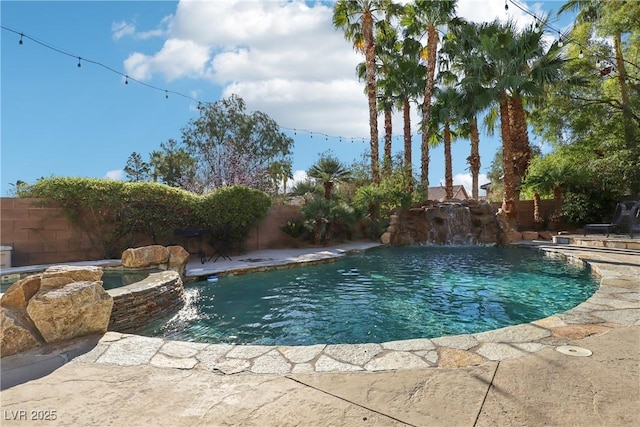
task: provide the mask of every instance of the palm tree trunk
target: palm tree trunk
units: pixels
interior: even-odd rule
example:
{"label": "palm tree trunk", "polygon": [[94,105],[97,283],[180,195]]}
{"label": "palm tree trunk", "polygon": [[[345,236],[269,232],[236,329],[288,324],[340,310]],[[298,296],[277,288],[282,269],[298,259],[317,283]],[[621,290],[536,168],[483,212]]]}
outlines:
{"label": "palm tree trunk", "polygon": [[365,44],[366,83],[367,87],[367,94],[369,106],[370,136],[371,162],[371,167],[372,179],[374,183],[379,183],[380,179],[379,172],[378,130],[377,119],[376,85],[375,76],[375,43],[373,35],[373,18],[371,13],[368,9],[364,14],[362,24],[363,35]]}
{"label": "palm tree trunk", "polygon": [[509,104],[506,92],[503,90],[500,94],[500,106],[501,132],[503,151],[504,185],[502,209],[511,223],[517,221],[516,195],[514,169],[514,161],[510,128],[509,123]]}
{"label": "palm tree trunk", "polygon": [[540,196],[538,192],[534,191],[533,197],[534,207],[533,214],[533,218],[536,230],[540,229],[542,223],[542,219],[540,215]]}
{"label": "palm tree trunk", "polygon": [[510,129],[514,160],[514,181],[516,188],[516,199],[519,199],[520,189],[520,185],[525,175],[530,163],[531,154],[531,150],[528,137],[528,132],[525,112],[521,97],[517,94],[509,98],[509,107]]}
{"label": "palm tree trunk", "polygon": [[477,122],[477,118],[474,114],[470,122],[471,132],[470,130],[471,150],[470,155],[467,160],[468,160],[472,177],[472,199],[479,200],[479,175],[481,164],[479,150],[479,132]]}
{"label": "palm tree trunk", "polygon": [[333,188],[333,182],[328,180],[323,183],[324,189],[324,197],[326,200],[330,200],[332,188]]}
{"label": "palm tree trunk", "polygon": [[553,189],[554,205],[554,215],[556,218],[560,218],[562,214],[563,195],[562,188],[560,185],[554,185]]}
{"label": "palm tree trunk", "polygon": [[392,167],[391,162],[392,140],[392,111],[390,106],[385,106],[384,114],[385,124],[385,141],[384,145],[383,168],[383,176],[388,178],[391,174]]}
{"label": "palm tree trunk", "polygon": [[411,129],[410,106],[409,98],[404,98],[403,103],[403,117],[404,155],[404,165],[406,178],[408,181],[408,190],[411,194],[413,191],[413,181],[412,158],[412,144]]}
{"label": "palm tree trunk", "polygon": [[425,198],[428,199],[428,192],[429,180],[428,176],[429,168],[429,140],[428,125],[430,117],[431,107],[431,99],[433,95],[436,63],[436,54],[438,39],[437,30],[435,26],[429,25],[427,29],[427,44],[428,56],[426,68],[427,68],[427,78],[422,110],[422,130],[421,153],[421,180],[422,186],[425,192]]}
{"label": "palm tree trunk", "polygon": [[446,199],[453,199],[453,186],[452,167],[451,144],[451,134],[449,122],[447,120],[444,127],[444,143],[445,165],[445,185]]}

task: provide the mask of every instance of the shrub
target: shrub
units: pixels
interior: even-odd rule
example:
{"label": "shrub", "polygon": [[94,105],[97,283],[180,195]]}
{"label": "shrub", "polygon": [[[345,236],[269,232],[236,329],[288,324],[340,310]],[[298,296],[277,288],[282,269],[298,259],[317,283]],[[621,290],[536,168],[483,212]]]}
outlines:
{"label": "shrub", "polygon": [[17,195],[54,201],[63,208],[71,221],[87,233],[94,245],[101,248],[105,257],[119,257],[124,249],[138,245],[143,240],[166,244],[175,242],[174,230],[187,227],[220,228],[229,221],[232,225],[234,241],[244,242],[249,229],[265,216],[270,205],[270,198],[263,192],[239,186],[223,188],[202,197],[184,190],[157,183],[141,182],[123,182],[100,179],[55,177],[38,180],[34,185],[23,187]]}

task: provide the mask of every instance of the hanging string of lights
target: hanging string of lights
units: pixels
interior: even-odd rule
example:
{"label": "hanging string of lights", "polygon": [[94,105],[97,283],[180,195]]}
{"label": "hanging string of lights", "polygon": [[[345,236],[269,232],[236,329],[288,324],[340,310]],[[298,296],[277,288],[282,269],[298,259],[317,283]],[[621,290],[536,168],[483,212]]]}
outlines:
{"label": "hanging string of lights", "polygon": [[[107,65],[102,62],[81,56],[56,47],[48,43],[24,33],[8,27],[0,24],[0,28],[20,36],[18,43],[20,45],[24,45],[26,39],[62,55],[72,58],[77,59],[77,67],[81,68],[84,63],[95,65],[103,68],[125,79],[123,84],[127,85],[131,82],[139,84],[153,90],[159,91],[164,93],[165,99],[169,99],[169,94],[178,96],[197,103],[197,110],[203,110],[208,105],[212,105],[212,102],[202,101],[189,95],[180,92],[159,87],[134,78]],[[356,142],[368,142],[370,138],[360,137],[354,137],[336,136],[321,132],[295,128],[289,128],[280,126],[280,129],[297,135],[301,133],[309,135],[311,139],[320,137],[325,139],[325,141],[332,140]],[[398,139],[401,135],[393,135]]]}

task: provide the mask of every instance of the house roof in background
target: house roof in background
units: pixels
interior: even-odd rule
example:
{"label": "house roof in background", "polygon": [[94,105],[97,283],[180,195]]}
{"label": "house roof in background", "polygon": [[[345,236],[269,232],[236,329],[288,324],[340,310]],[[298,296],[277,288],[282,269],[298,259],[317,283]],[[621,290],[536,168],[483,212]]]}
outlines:
{"label": "house roof in background", "polygon": [[[428,199],[433,200],[442,201],[446,199],[446,192],[445,187],[429,187],[428,192]],[[453,185],[453,199],[465,200],[470,199],[463,185]]]}

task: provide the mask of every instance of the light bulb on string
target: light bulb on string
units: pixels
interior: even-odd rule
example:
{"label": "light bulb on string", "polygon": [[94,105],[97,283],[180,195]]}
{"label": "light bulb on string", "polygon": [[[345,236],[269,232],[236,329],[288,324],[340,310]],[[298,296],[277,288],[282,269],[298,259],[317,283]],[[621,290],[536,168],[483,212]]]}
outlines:
{"label": "light bulb on string", "polygon": [[20,35],[19,45],[23,45],[23,38],[24,34],[22,32]]}
{"label": "light bulb on string", "polygon": [[579,57],[581,60],[584,56],[582,48],[579,52],[578,58]]}
{"label": "light bulb on string", "polygon": [[126,74],[125,79],[125,85],[128,85],[128,77]]}
{"label": "light bulb on string", "polygon": [[563,44],[562,36],[560,32],[558,32],[559,36],[558,41],[558,47],[563,47],[564,43]]}
{"label": "light bulb on string", "polygon": [[169,91],[165,90],[165,99],[168,99],[168,92]]}
{"label": "light bulb on string", "polygon": [[77,67],[80,68],[81,66],[81,57],[78,57],[78,62]]}
{"label": "light bulb on string", "polygon": [[508,12],[509,7],[507,1],[508,0],[505,0],[505,8],[504,6],[505,12]]}

